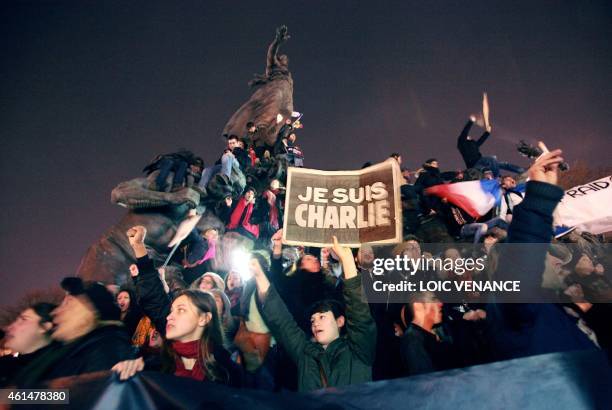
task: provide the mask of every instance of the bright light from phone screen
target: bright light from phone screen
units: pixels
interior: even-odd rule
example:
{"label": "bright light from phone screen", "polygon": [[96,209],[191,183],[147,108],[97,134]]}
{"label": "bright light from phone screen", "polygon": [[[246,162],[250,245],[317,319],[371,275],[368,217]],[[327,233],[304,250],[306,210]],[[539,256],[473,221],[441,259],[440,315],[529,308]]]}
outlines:
{"label": "bright light from phone screen", "polygon": [[249,266],[250,254],[242,249],[237,249],[232,252],[231,256],[232,270],[239,273],[243,281],[248,281],[252,276]]}

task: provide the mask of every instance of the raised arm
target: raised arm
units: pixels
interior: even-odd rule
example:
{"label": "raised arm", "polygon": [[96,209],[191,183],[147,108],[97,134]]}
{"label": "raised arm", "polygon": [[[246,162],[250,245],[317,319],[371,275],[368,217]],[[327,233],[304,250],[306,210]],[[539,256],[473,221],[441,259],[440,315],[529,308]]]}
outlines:
{"label": "raised arm", "polygon": [[131,246],[137,259],[137,270],[131,273],[136,290],[138,302],[146,316],[150,318],[156,329],[161,335],[165,336],[166,324],[166,318],[170,311],[171,302],[169,297],[166,293],[160,278],[153,265],[152,261],[148,256],[144,243],[146,232],[146,228],[142,226],[136,226],[127,231],[127,235]]}
{"label": "raised arm", "polygon": [[344,297],[346,305],[346,312],[345,310],[347,338],[352,351],[367,365],[372,365],[375,359],[376,343],[376,326],[364,297],[361,279],[357,274],[357,270],[353,255],[350,249],[339,245],[336,237],[334,235],[333,240],[333,249],[340,259],[344,274]]}
{"label": "raised arm", "polygon": [[470,116],[470,118],[464,127],[460,134],[458,138],[458,143],[460,143],[467,140],[468,135],[475,121],[476,120],[474,116]]}
{"label": "raised arm", "polygon": [[[560,149],[541,156],[529,169],[530,180],[527,184],[524,202],[515,207],[513,213],[513,219],[508,231],[508,242],[513,243],[502,255],[499,265],[499,280],[521,280],[521,291],[525,296],[536,297],[540,291],[546,253],[552,238],[552,231],[553,211],[563,196],[563,190],[557,186],[559,164],[563,161]],[[535,317],[534,312],[538,309],[538,304],[502,304],[503,311],[515,320],[524,324],[533,321]]]}
{"label": "raised arm", "polygon": [[270,75],[273,68],[276,66],[280,65],[278,59],[278,51],[281,44],[290,38],[287,27],[283,25],[276,29],[276,37],[270,45],[267,53],[266,76]]}
{"label": "raised arm", "polygon": [[261,314],[272,334],[276,338],[289,354],[296,365],[304,355],[304,350],[308,342],[305,334],[299,327],[288,310],[285,304],[276,290],[270,283],[266,275],[263,271],[259,263],[256,259],[251,259],[250,264],[250,268],[255,280],[257,288],[257,294],[261,304]]}
{"label": "raised arm", "polygon": [[478,146],[481,146],[487,140],[490,135],[490,133],[489,131],[485,131],[480,138],[476,141]]}
{"label": "raised arm", "polygon": [[282,263],[282,229],[279,229],[271,238],[273,245],[270,269],[270,278],[269,278],[276,288],[282,293],[288,290],[291,283],[291,278],[284,274]]}

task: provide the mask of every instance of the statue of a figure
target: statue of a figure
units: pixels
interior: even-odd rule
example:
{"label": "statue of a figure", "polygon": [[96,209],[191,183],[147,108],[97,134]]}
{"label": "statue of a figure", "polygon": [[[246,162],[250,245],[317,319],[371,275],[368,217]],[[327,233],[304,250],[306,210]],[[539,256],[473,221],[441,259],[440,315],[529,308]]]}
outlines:
{"label": "statue of a figure", "polygon": [[279,113],[284,119],[289,118],[293,111],[293,81],[288,66],[288,57],[284,55],[278,55],[280,45],[289,39],[287,26],[282,26],[276,29],[276,37],[268,48],[266,69],[264,74],[256,74],[254,79],[249,84],[255,91],[247,102],[242,105],[231,117],[224,128],[223,136],[235,135],[241,137],[246,133],[246,126],[247,122],[253,122],[258,129],[252,140],[257,147],[274,146],[279,129],[284,125],[284,120],[278,121],[277,117]]}
{"label": "statue of a figure", "polygon": [[[129,209],[128,213],[116,224],[109,228],[86,252],[77,271],[78,275],[88,280],[95,280],[122,285],[128,280],[129,265],[136,262],[126,236],[126,231],[134,225],[144,225],[147,229],[146,245],[153,260],[160,266],[170,251],[168,244],[174,237],[179,226],[191,209],[199,208],[203,214],[196,227],[202,232],[212,228],[222,234],[224,225],[210,208],[210,201],[214,202],[216,190],[209,184],[206,189],[197,191],[188,187],[174,192],[161,192],[149,189],[156,174],[150,174],[149,179],[139,178],[120,183],[111,194],[112,202]],[[265,74],[256,76],[249,84],[256,89],[250,99],[231,117],[224,130],[224,135],[245,136],[247,122],[253,122],[258,129],[252,141],[259,147],[273,146],[279,130],[293,111],[293,81],[288,66],[287,55],[278,55],[279,46],[289,39],[287,27],[282,26],[277,29],[275,40],[269,46]],[[260,179],[266,187],[271,179],[285,180],[286,162],[274,160],[269,167],[260,169],[260,175],[249,175],[252,186]],[[228,270],[231,259],[227,251],[237,239],[230,233],[221,238],[213,263],[215,267]],[[168,265],[180,274],[183,270],[175,265]],[[284,119],[277,120],[279,113]],[[241,244],[245,247],[253,244]]]}

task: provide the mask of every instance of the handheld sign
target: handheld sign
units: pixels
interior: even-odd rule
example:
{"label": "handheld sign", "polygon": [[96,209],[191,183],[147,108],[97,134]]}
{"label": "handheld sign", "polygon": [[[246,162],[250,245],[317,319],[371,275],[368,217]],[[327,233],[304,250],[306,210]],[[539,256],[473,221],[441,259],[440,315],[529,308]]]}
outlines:
{"label": "handheld sign", "polygon": [[332,236],[336,236],[341,246],[360,247],[362,243],[385,244],[402,242],[402,223],[400,189],[400,169],[396,160],[391,158],[384,162],[358,171],[326,171],[289,167],[288,173],[283,234],[283,243],[290,245],[298,245],[324,247],[332,246]]}

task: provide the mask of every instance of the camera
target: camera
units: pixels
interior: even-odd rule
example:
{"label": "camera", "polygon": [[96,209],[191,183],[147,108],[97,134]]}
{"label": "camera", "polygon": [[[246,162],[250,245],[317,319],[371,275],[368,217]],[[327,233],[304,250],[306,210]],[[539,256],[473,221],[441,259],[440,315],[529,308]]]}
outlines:
{"label": "camera", "polygon": [[[517,149],[520,154],[530,159],[535,159],[542,155],[543,151],[539,147],[532,145],[528,143],[521,139],[518,145],[517,144]],[[568,162],[562,162],[559,166],[560,171],[568,171],[570,168]]]}

